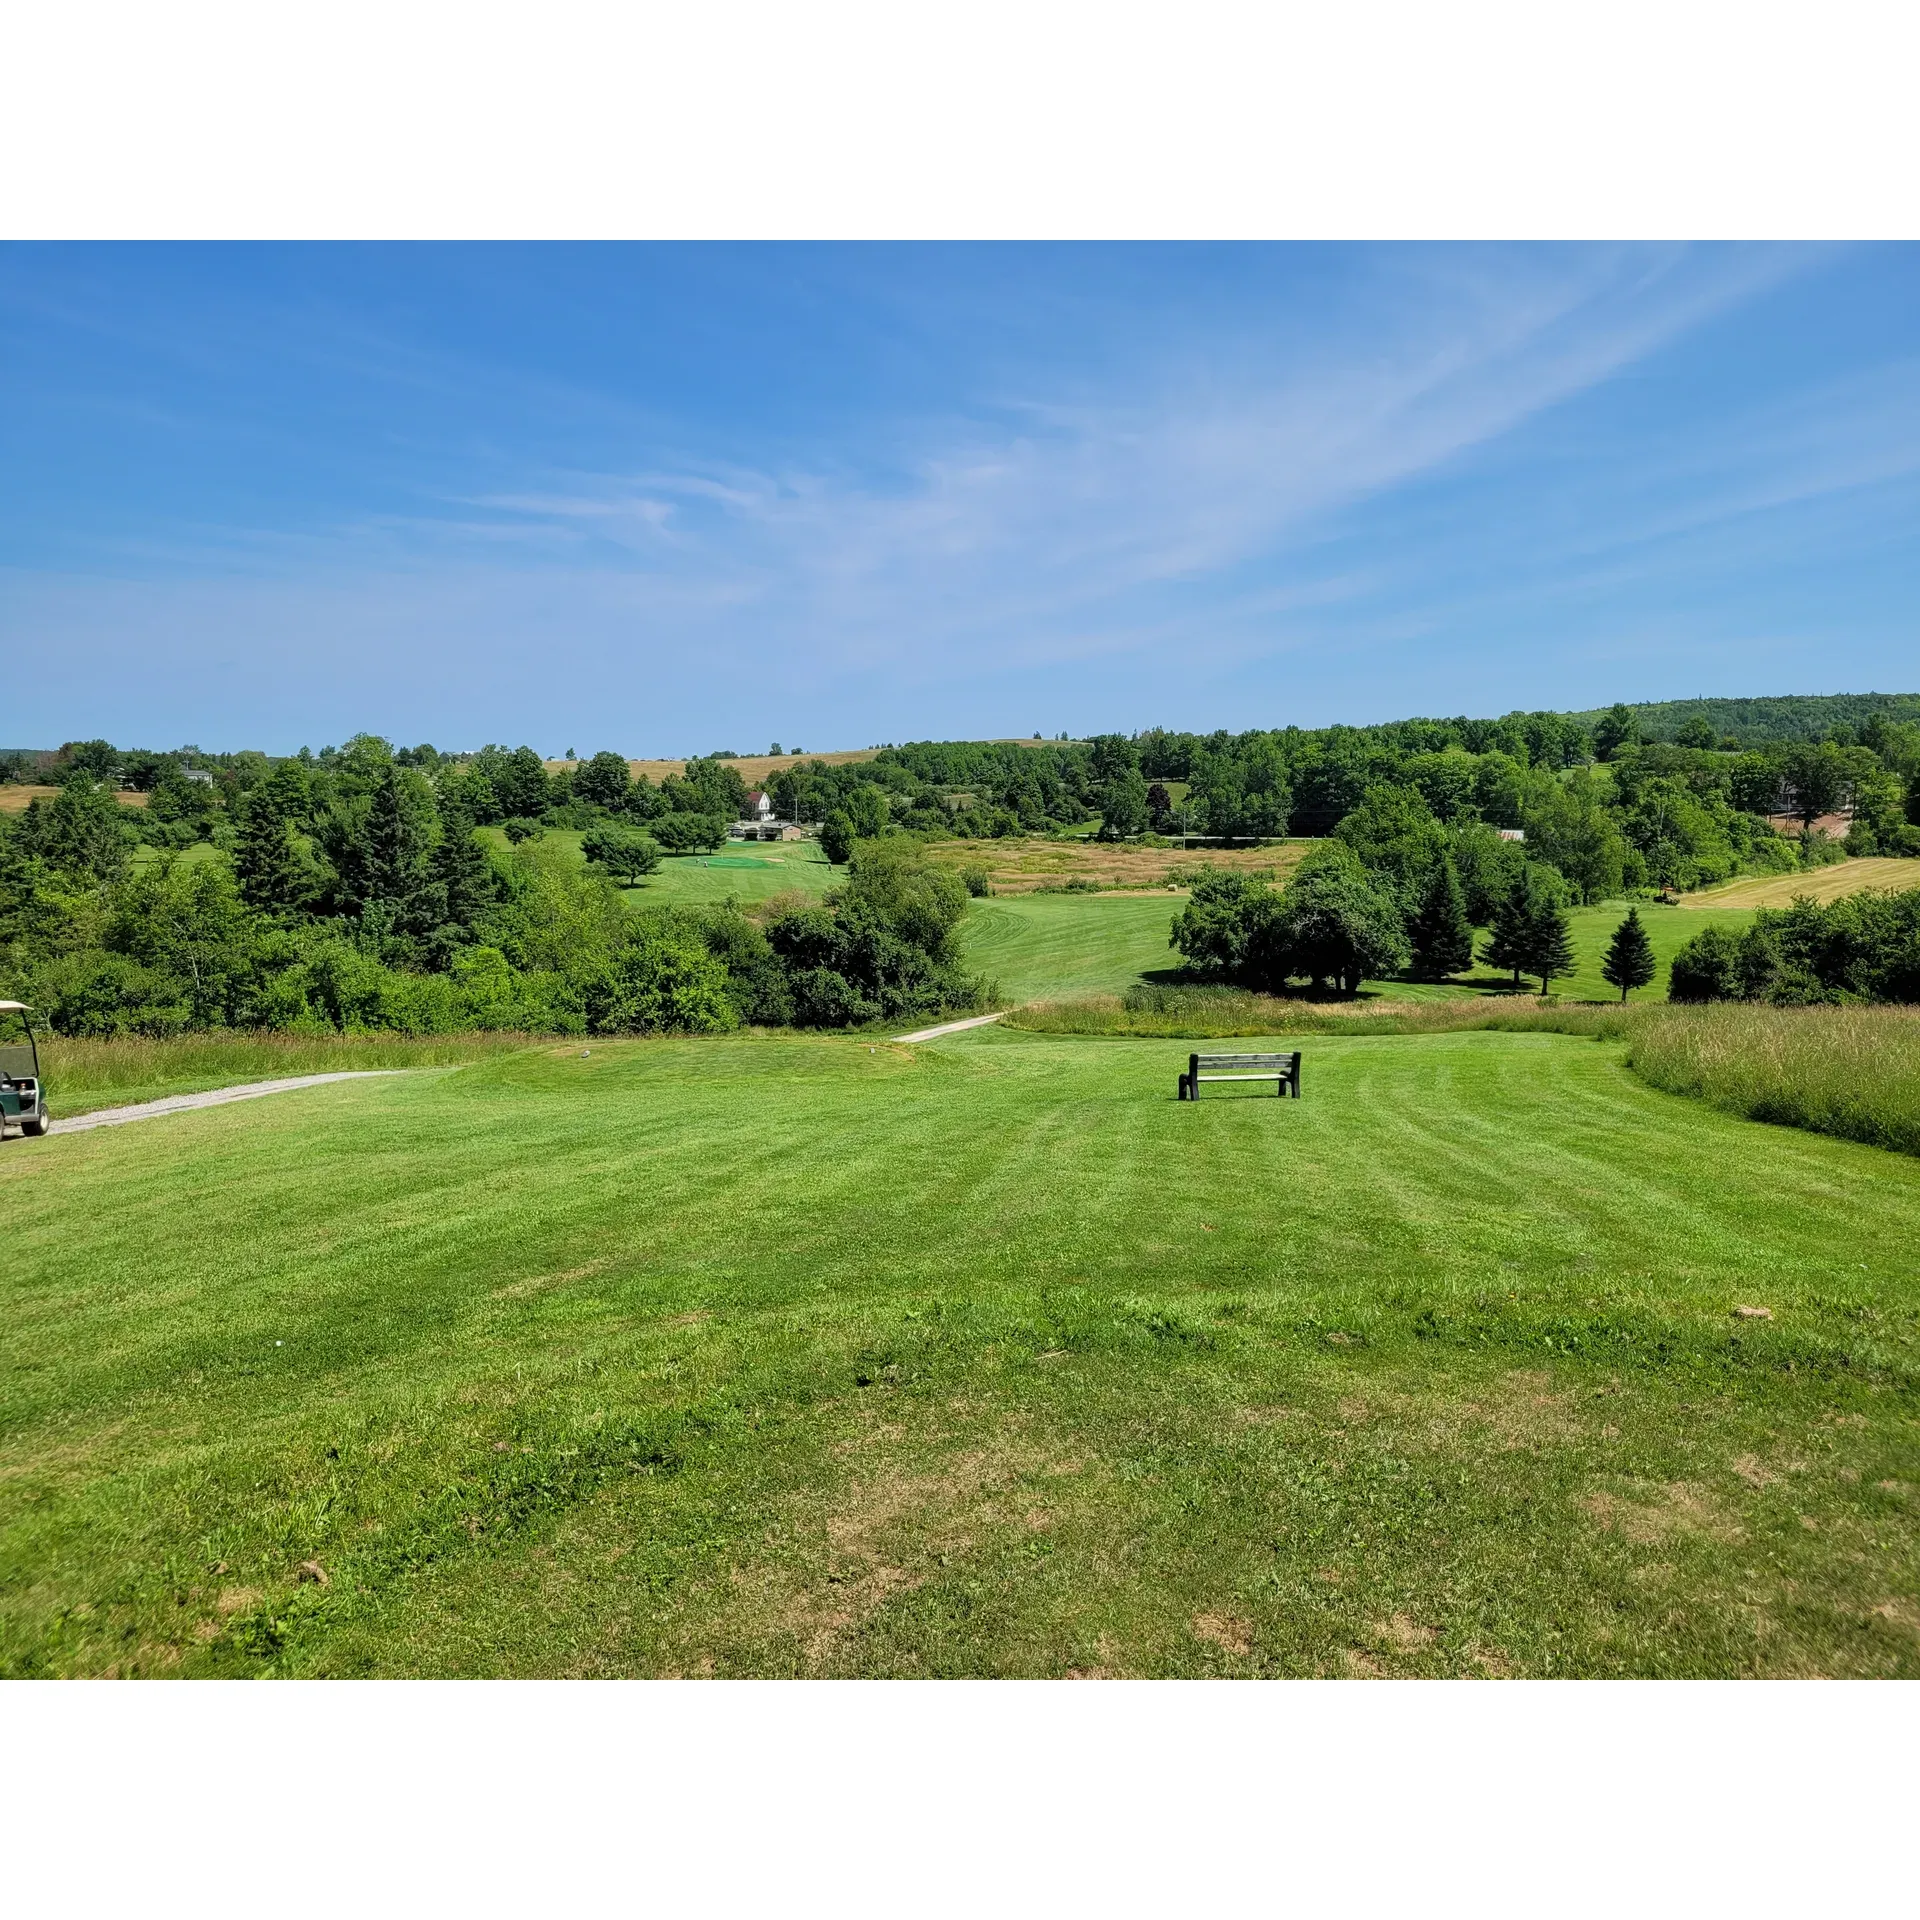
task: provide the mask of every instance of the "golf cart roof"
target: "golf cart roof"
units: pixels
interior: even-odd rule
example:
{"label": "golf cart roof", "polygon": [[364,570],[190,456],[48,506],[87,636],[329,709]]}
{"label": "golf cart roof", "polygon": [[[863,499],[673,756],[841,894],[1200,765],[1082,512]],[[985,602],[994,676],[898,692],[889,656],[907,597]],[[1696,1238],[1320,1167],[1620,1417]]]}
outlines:
{"label": "golf cart roof", "polygon": [[8,1000],[0,1000],[0,1012],[15,1011],[26,1011],[30,1010],[26,1003]]}

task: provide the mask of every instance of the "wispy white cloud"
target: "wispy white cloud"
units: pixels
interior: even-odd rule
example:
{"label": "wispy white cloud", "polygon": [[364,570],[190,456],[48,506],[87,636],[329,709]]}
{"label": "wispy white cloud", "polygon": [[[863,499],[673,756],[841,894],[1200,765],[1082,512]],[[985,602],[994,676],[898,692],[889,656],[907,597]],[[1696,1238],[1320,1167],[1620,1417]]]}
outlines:
{"label": "wispy white cloud", "polygon": [[[1164,628],[1140,597],[1198,587],[1214,591],[1301,550],[1343,510],[1466,458],[1794,269],[1791,255],[1622,251],[1486,261],[1469,273],[1443,253],[1416,264],[1386,312],[1353,337],[1297,351],[1246,340],[1178,340],[1126,390],[1073,399],[990,396],[977,416],[930,427],[886,486],[829,467],[752,471],[716,466],[551,477],[550,484],[483,498],[501,541],[540,526],[620,548],[644,576],[730,582],[724,605],[757,607],[845,666],[901,665],[963,645],[975,661],[1083,656]],[[1332,591],[1307,579],[1295,589],[1323,599]],[[1273,606],[1270,582],[1245,607]]]}
{"label": "wispy white cloud", "polygon": [[[1920,372],[1884,368],[1748,411],[1706,445],[1652,438],[1596,492],[1606,511],[1555,524],[1514,509],[1527,530],[1468,529],[1482,563],[1470,582],[1435,557],[1458,523],[1386,539],[1355,536],[1381,510],[1546,438],[1554,414],[1817,259],[1792,249],[1431,250],[1391,255],[1341,318],[1304,328],[1251,306],[1200,317],[1069,370],[997,367],[938,416],[858,418],[750,464],[615,397],[600,414],[596,459],[576,465],[489,450],[486,484],[414,489],[411,505],[295,528],[216,528],[120,555],[127,583],[15,576],[7,625],[117,656],[116,623],[206,660],[217,636],[253,635],[232,658],[321,659],[325,674],[404,680],[444,700],[450,658],[530,710],[553,710],[563,684],[697,703],[718,675],[747,674],[768,701],[820,700],[861,682],[918,690],[919,705],[1071,671],[1098,702],[1101,676],[1157,659],[1181,687],[1337,634],[1355,650],[1401,648],[1503,595],[1546,599],[1549,563],[1560,593],[1615,583],[1662,543],[1672,547],[1843,489],[1914,473]],[[438,377],[419,355],[355,337],[343,348],[422,380]],[[583,416],[594,396],[540,377],[539,404]]]}

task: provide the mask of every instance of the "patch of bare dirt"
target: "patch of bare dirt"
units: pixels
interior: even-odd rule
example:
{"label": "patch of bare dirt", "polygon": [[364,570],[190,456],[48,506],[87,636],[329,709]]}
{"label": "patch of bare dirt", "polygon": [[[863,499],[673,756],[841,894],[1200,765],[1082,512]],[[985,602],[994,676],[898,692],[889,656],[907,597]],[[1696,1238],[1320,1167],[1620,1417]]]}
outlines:
{"label": "patch of bare dirt", "polygon": [[1208,1612],[1194,1616],[1190,1624],[1195,1637],[1212,1644],[1231,1655],[1243,1657],[1253,1652],[1253,1632],[1250,1623],[1228,1614]]}
{"label": "patch of bare dirt", "polygon": [[1387,1620],[1371,1622],[1372,1630],[1377,1639],[1397,1653],[1408,1654],[1419,1652],[1432,1644],[1438,1637],[1436,1630],[1420,1624],[1403,1612],[1395,1612]]}
{"label": "patch of bare dirt", "polygon": [[1754,1454],[1744,1454],[1734,1458],[1730,1464],[1733,1472],[1748,1485],[1756,1489],[1763,1488],[1776,1482],[1780,1476],[1769,1470]]}
{"label": "patch of bare dirt", "polygon": [[1632,1498],[1598,1489],[1580,1504],[1602,1529],[1615,1532],[1635,1545],[1652,1545],[1688,1535],[1698,1535],[1725,1543],[1741,1539],[1743,1531],[1706,1489],[1689,1482],[1677,1482],[1662,1486],[1638,1486]]}
{"label": "patch of bare dirt", "polygon": [[1348,1677],[1362,1679],[1377,1679],[1386,1677],[1386,1670],[1375,1656],[1363,1648],[1354,1647],[1348,1649],[1344,1657]]}
{"label": "patch of bare dirt", "polygon": [[838,1492],[830,1509],[789,1519],[779,1531],[786,1548],[801,1544],[800,1562],[787,1557],[735,1568],[719,1622],[709,1618],[700,1631],[710,1645],[717,1631],[752,1640],[769,1633],[798,1643],[805,1671],[827,1671],[849,1638],[892,1597],[925,1583],[936,1565],[971,1551],[979,1533],[1045,1525],[1052,1515],[1017,1498],[1021,1479],[1053,1470],[1045,1458],[1008,1435],[993,1447],[954,1453],[929,1470],[872,1462],[870,1448],[906,1438],[902,1427],[878,1427],[855,1442],[856,1457],[866,1456],[868,1468]]}
{"label": "patch of bare dirt", "polygon": [[1910,1599],[1893,1599],[1870,1609],[1870,1617],[1884,1621],[1910,1635],[1920,1636],[1920,1608]]}

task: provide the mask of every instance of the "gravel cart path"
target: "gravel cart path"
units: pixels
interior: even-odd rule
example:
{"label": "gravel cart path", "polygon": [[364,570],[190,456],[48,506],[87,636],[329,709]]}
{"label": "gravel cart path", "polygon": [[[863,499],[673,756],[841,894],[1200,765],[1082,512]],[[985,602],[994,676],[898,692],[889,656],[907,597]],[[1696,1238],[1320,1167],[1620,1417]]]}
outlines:
{"label": "gravel cart path", "polygon": [[1003,1018],[1001,1011],[947,1023],[897,1037],[895,1044],[904,1044],[925,1041],[951,1033],[988,1024]]}
{"label": "gravel cart path", "polygon": [[414,1069],[386,1069],[336,1072],[255,1082],[171,1097],[136,1105],[99,1110],[67,1119],[54,1118],[49,1132],[63,1134],[128,1123],[194,1109],[210,1107],[337,1081],[369,1077],[391,1077]]}

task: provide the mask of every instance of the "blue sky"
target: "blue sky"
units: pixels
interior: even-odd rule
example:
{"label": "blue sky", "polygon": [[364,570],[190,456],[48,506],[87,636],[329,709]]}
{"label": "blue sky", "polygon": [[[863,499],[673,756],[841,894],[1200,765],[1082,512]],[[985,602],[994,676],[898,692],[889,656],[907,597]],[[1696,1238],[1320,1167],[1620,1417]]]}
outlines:
{"label": "blue sky", "polygon": [[1170,726],[1239,728],[1693,695],[1920,688],[1920,252],[1911,247],[736,246],[12,247],[0,256],[0,744],[318,745],[366,727],[400,740],[659,753]]}

